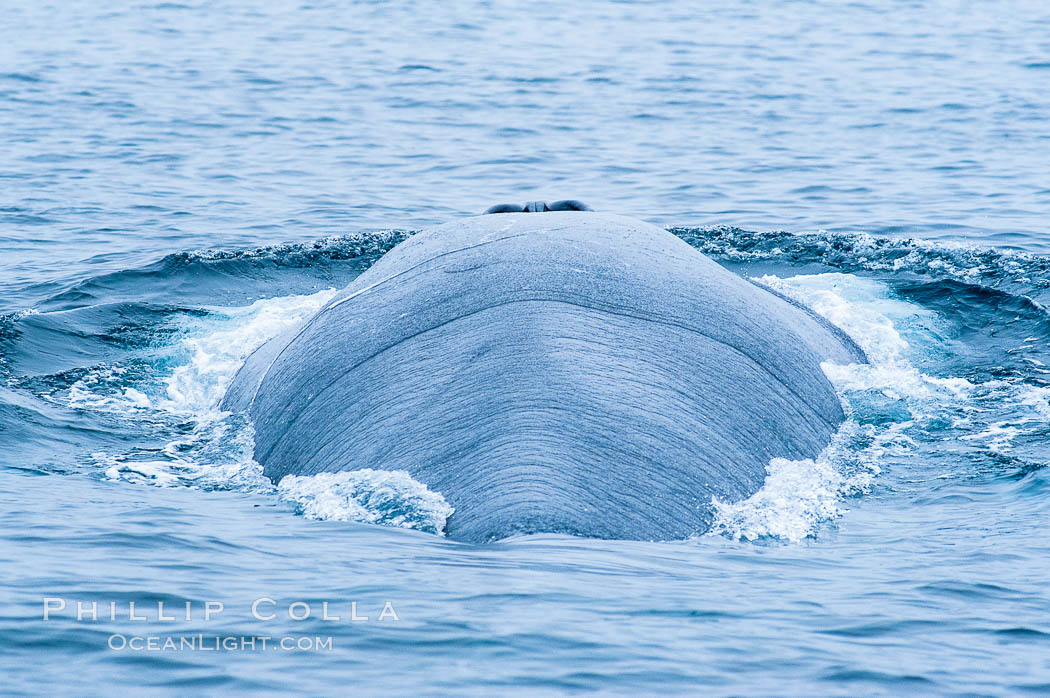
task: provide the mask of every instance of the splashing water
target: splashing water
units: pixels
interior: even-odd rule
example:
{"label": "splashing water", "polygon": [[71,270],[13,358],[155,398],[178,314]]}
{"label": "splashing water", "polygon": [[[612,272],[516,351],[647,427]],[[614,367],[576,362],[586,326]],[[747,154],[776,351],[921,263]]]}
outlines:
{"label": "splashing water", "polygon": [[[868,491],[888,455],[899,456],[916,445],[916,439],[943,438],[949,430],[962,442],[973,442],[994,453],[1009,452],[1017,436],[1045,431],[1047,389],[1007,380],[992,380],[977,384],[964,377],[930,375],[919,370],[912,361],[947,352],[943,321],[925,308],[896,298],[887,285],[874,280],[839,272],[781,278],[768,275],[755,280],[803,303],[848,333],[866,353],[870,363],[843,365],[826,362],[821,366],[843,401],[847,418],[829,446],[815,459],[795,461],[772,459],[764,486],[751,497],[738,503],[713,499],[716,517],[711,533],[744,540],[767,538],[795,542],[818,535],[821,525],[843,515],[847,499]],[[1011,411],[1008,419],[995,419],[996,412]],[[1027,407],[1018,420],[1016,408]]]}
{"label": "splashing water", "polygon": [[305,477],[285,477],[275,489],[253,457],[254,443],[252,427],[239,416],[222,412],[217,407],[234,376],[249,355],[268,340],[306,321],[335,294],[334,288],[307,295],[297,295],[260,300],[248,306],[212,310],[206,317],[188,323],[174,353],[176,365],[160,383],[161,392],[152,399],[138,389],[126,387],[116,395],[98,394],[93,390],[112,381],[123,379],[127,371],[119,366],[81,378],[69,391],[69,403],[78,407],[135,415],[147,410],[193,420],[195,425],[188,435],[172,440],[159,449],[159,458],[144,458],[145,453],[113,455],[100,451],[91,456],[107,478],[159,486],[192,486],[210,489],[235,489],[277,496],[296,505],[296,511],[310,519],[361,522],[415,529],[440,534],[452,509],[439,494],[431,491],[404,472],[365,469]]}
{"label": "splashing water", "polygon": [[362,469],[335,473],[323,473],[313,476],[284,476],[277,487],[280,498],[297,503],[297,511],[308,518],[341,521],[353,521],[415,529],[431,533],[442,534],[447,518],[454,512],[441,495],[430,490],[424,485],[412,479],[407,472]]}
{"label": "splashing water", "polygon": [[216,409],[234,376],[249,355],[268,340],[288,329],[303,323],[317,312],[337,292],[334,288],[308,295],[259,300],[246,307],[215,309],[219,321],[217,327],[214,314],[206,324],[189,330],[189,336],[182,341],[179,349],[186,362],[176,367],[169,377],[165,379],[165,397],[158,401],[158,407],[174,413],[200,415]]}

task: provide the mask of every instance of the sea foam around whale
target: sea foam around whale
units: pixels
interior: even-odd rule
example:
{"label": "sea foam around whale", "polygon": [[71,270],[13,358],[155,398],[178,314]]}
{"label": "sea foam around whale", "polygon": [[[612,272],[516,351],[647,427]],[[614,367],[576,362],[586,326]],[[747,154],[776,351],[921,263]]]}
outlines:
{"label": "sea foam around whale", "polygon": [[[870,364],[822,366],[842,400],[848,419],[819,458],[799,461],[772,459],[764,486],[746,501],[713,501],[716,516],[710,534],[740,540],[780,540],[794,542],[816,535],[847,511],[850,501],[868,491],[886,463],[905,457],[918,440],[944,437],[1013,458],[1026,442],[1037,441],[1050,409],[1047,390],[1006,376],[962,376],[923,368],[957,352],[946,317],[919,304],[879,279],[836,272],[788,276],[764,275],[754,279],[805,304],[848,333],[867,352]],[[151,340],[137,359],[74,370],[42,392],[46,402],[125,423],[129,432],[155,435],[157,440],[128,448],[96,450],[91,458],[104,477],[154,485],[241,490],[275,498],[308,518],[373,523],[441,532],[452,509],[442,496],[400,471],[362,470],[287,479],[274,488],[253,458],[253,433],[243,416],[221,412],[217,405],[246,357],[270,338],[307,320],[336,293],[331,289],[267,298],[243,306],[209,307],[176,316],[165,337]],[[1043,312],[1005,294],[987,302],[1016,304],[1016,312],[1033,316],[1018,351],[1039,346]],[[919,287],[924,299],[942,290]],[[944,298],[960,291],[954,287],[943,290]]]}
{"label": "sea foam around whale", "polygon": [[69,404],[148,418],[151,411],[191,419],[196,425],[187,436],[166,444],[154,458],[144,459],[135,454],[116,456],[101,451],[94,456],[107,477],[163,486],[190,486],[245,489],[273,496],[294,505],[296,512],[313,519],[364,522],[440,533],[452,509],[443,498],[402,471],[362,469],[338,473],[284,477],[275,489],[252,457],[252,427],[217,407],[235,373],[251,353],[269,339],[309,318],[335,294],[333,288],[307,295],[295,295],[257,301],[248,306],[216,309],[204,319],[189,323],[175,349],[171,369],[150,393],[129,386],[116,393],[93,390],[114,374],[86,376],[69,388]]}
{"label": "sea foam around whale", "polygon": [[980,444],[991,451],[1010,452],[1015,438],[1029,434],[1035,437],[1046,428],[1047,391],[1017,381],[993,379],[976,383],[965,377],[929,375],[916,366],[935,356],[949,353],[949,329],[938,315],[918,305],[901,300],[882,282],[850,274],[825,273],[790,277],[763,276],[755,280],[800,301],[848,333],[863,348],[871,363],[844,365],[822,363],[823,370],[842,399],[847,419],[826,449],[817,458],[798,461],[772,459],[763,488],[742,502],[713,501],[717,517],[710,533],[741,539],[776,538],[794,542],[816,534],[821,524],[842,516],[851,498],[867,493],[889,456],[903,456],[915,445],[911,433],[926,439],[937,433]]}
{"label": "sea foam around whale", "polygon": [[[98,451],[93,458],[107,477],[156,485],[248,490],[292,504],[296,512],[310,518],[383,524],[440,533],[452,509],[444,498],[402,471],[360,470],[284,478],[275,488],[252,457],[252,429],[240,416],[219,412],[217,405],[244,359],[266,340],[306,320],[332,297],[334,289],[260,300],[246,306],[209,309],[207,315],[187,319],[179,329],[179,338],[169,349],[163,374],[144,384],[129,385],[127,371],[112,367],[87,374],[69,388],[65,401],[76,407],[120,412],[130,420],[187,419],[194,427],[158,449],[116,454]],[[917,334],[927,341],[936,335],[936,318],[920,307],[897,299],[881,283],[848,274],[822,274],[786,278],[766,276],[757,280],[810,306],[849,333],[868,352],[872,365],[823,366],[845,403],[849,417],[820,458],[800,461],[772,460],[764,487],[742,503],[715,501],[716,518],[711,533],[737,539],[770,538],[797,541],[813,535],[847,508],[849,499],[865,492],[879,472],[880,457],[889,449],[907,448],[906,427],[913,415],[948,397],[963,399],[970,385],[963,379],[945,379],[924,375],[910,363],[908,336]],[[881,419],[877,413],[889,405],[892,418],[903,407],[907,420]],[[873,392],[886,399],[867,400]]]}

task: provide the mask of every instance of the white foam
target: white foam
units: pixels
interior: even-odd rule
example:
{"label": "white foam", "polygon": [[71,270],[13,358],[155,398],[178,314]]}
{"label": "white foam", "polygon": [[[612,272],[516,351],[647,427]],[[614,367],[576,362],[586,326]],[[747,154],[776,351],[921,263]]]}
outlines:
{"label": "white foam", "polygon": [[[737,539],[775,538],[795,543],[816,534],[822,524],[843,515],[847,498],[868,490],[881,469],[879,462],[889,449],[896,451],[909,448],[909,440],[902,431],[923,412],[923,405],[947,396],[963,397],[972,386],[966,380],[926,376],[915,368],[909,360],[912,349],[903,328],[921,339],[936,338],[936,316],[920,307],[891,297],[888,288],[874,280],[838,273],[780,278],[766,275],[757,281],[807,305],[849,334],[867,354],[870,363],[844,366],[826,362],[821,366],[844,402],[848,417],[825,450],[817,458],[794,461],[778,458],[771,460],[763,486],[750,498],[735,503],[712,499],[716,516],[710,533]],[[891,401],[900,401],[906,408],[904,421],[885,419],[862,425],[856,418],[864,409],[864,395],[874,392]]]}
{"label": "white foam", "polygon": [[839,516],[842,511],[840,504],[845,488],[845,480],[826,459],[792,461],[775,457],[767,467],[767,476],[762,488],[748,499],[735,503],[727,503],[713,498],[716,518],[711,532],[727,535],[734,539],[754,540],[761,537],[774,537],[797,542],[811,535],[817,523]]}
{"label": "white foam", "polygon": [[415,529],[439,534],[443,532],[447,518],[453,513],[453,509],[442,496],[411,478],[407,472],[366,469],[333,473],[323,473],[312,476],[284,476],[277,487],[280,498],[296,503],[298,512],[310,519],[353,521]]}
{"label": "white foam", "polygon": [[164,486],[173,486],[179,484],[179,478],[169,470],[169,463],[162,461],[125,461],[105,453],[101,452],[93,454],[94,459],[105,467],[104,473],[107,478],[115,480],[126,480]]}
{"label": "white foam", "polygon": [[251,427],[218,410],[220,400],[247,356],[272,337],[307,320],[335,294],[335,288],[314,293],[259,300],[247,306],[211,309],[209,314],[186,323],[183,337],[173,348],[175,368],[160,382],[162,393],[151,397],[143,388],[117,387],[126,380],[127,368],[106,367],[92,371],[71,386],[67,400],[71,406],[117,413],[129,418],[151,421],[174,417],[194,423],[194,429],[151,452],[118,455],[94,454],[107,477],[166,486],[175,484],[226,489],[273,490],[252,456],[254,447]]}
{"label": "white foam", "polygon": [[93,458],[109,479],[120,479],[138,483],[165,486],[185,486],[209,489],[233,489],[262,492],[273,491],[273,486],[263,474],[262,468],[253,458],[253,434],[250,426],[233,425],[229,421],[217,420],[198,427],[184,437],[170,442],[155,450],[116,455],[100,452],[93,454]]}
{"label": "white foam", "polygon": [[143,392],[129,387],[124,389],[123,394],[124,399],[136,407],[144,409],[152,407],[152,403],[148,396],[146,396]]}
{"label": "white foam", "polygon": [[193,332],[181,342],[181,349],[188,359],[175,369],[165,382],[165,398],[158,401],[158,407],[172,412],[202,414],[214,409],[221,400],[234,376],[249,355],[262,344],[284,331],[302,323],[313,315],[336,293],[336,289],[327,289],[316,293],[259,300],[246,307],[212,309],[213,314],[207,318],[207,324],[197,332]]}
{"label": "white foam", "polygon": [[[874,392],[901,403],[916,419],[927,416],[932,406],[945,401],[966,401],[970,396],[975,386],[965,378],[931,376],[920,371],[912,363],[913,355],[942,351],[941,329],[936,314],[917,305],[894,298],[886,286],[874,280],[841,273],[812,274],[783,279],[773,276],[761,277],[758,281],[803,303],[846,332],[866,353],[870,363],[841,365],[825,362],[821,367],[836,389],[848,401],[852,394]],[[921,351],[912,348],[912,340],[921,344]]]}
{"label": "white foam", "polygon": [[756,279],[760,283],[803,303],[843,330],[860,345],[873,363],[885,364],[903,359],[909,350],[909,343],[901,333],[900,327],[913,326],[922,321],[932,323],[935,319],[934,314],[916,305],[893,298],[885,285],[874,280],[843,273],[825,273],[813,275],[801,275],[784,279],[774,276],[764,276]]}
{"label": "white foam", "polygon": [[994,423],[990,425],[983,431],[978,433],[965,435],[960,437],[963,440],[976,440],[983,441],[990,450],[997,453],[1001,453],[1010,449],[1010,443],[1021,431],[1018,427],[1004,421]]}
{"label": "white foam", "polygon": [[[894,297],[888,287],[874,280],[838,273],[786,277],[764,276],[757,281],[803,303],[848,333],[864,350],[871,363],[847,365],[825,363],[821,366],[843,401],[848,417],[829,447],[817,459],[797,461],[772,460],[763,487],[749,499],[733,503],[714,501],[716,518],[711,532],[737,539],[776,538],[794,542],[817,534],[822,524],[843,514],[847,498],[868,489],[886,457],[916,446],[908,435],[910,429],[931,430],[993,452],[1009,451],[1017,436],[1044,431],[1050,412],[1050,389],[999,379],[976,383],[961,377],[928,375],[914,365],[916,358],[949,354],[941,319],[932,312]],[[1017,406],[1028,408],[1019,415]]]}
{"label": "white foam", "polygon": [[235,489],[274,494],[296,504],[297,511],[308,518],[343,521],[356,521],[442,533],[452,509],[440,494],[432,491],[402,471],[364,470],[322,474],[310,477],[288,476],[275,489],[253,457],[254,433],[241,416],[219,412],[218,405],[244,360],[267,340],[308,320],[335,294],[334,288],[308,295],[264,299],[244,307],[210,309],[210,314],[187,323],[183,337],[174,348],[174,369],[161,381],[162,394],[151,397],[144,391],[129,386],[115,394],[115,387],[125,380],[126,368],[96,370],[76,383],[69,396],[77,405],[155,419],[159,414],[195,422],[193,430],[152,451],[118,455],[98,453],[93,457],[107,478],[158,486],[188,486],[212,489]]}
{"label": "white foam", "polygon": [[1027,386],[1018,396],[1018,402],[1022,405],[1029,407],[1038,415],[1044,418],[1050,418],[1050,387],[1044,386]]}
{"label": "white foam", "polygon": [[67,405],[73,408],[112,413],[125,413],[138,409],[149,409],[152,405],[150,399],[142,392],[134,388],[120,386],[126,380],[127,368],[119,366],[102,366],[87,373],[70,386],[64,400]]}
{"label": "white foam", "polygon": [[816,459],[790,460],[775,457],[767,467],[767,476],[761,488],[749,498],[738,502],[725,502],[713,497],[715,519],[709,534],[726,536],[735,540],[755,540],[761,538],[774,538],[790,542],[798,542],[815,534],[821,524],[840,516],[846,511],[844,499],[869,491],[873,481],[881,472],[879,461],[890,451],[898,453],[910,447],[909,439],[901,433],[900,425],[881,431],[872,425],[859,425],[855,420],[846,420],[829,445]]}

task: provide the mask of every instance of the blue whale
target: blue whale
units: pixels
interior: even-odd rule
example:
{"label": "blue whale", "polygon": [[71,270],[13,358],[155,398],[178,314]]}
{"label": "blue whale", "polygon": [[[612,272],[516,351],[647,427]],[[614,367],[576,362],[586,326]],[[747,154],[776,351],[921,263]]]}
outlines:
{"label": "blue whale", "polygon": [[865,362],[864,354],[846,335],[801,305],[726,270],[667,231],[633,219],[581,210],[540,209],[473,217],[421,231],[392,249],[304,324],[262,346],[245,362],[230,387],[221,407],[248,413],[256,433],[255,456],[269,479],[367,468],[404,471],[444,496],[455,509],[444,531],[452,539],[477,543],[541,531],[611,539],[671,540],[703,533],[713,521],[712,496],[731,502],[751,496],[762,484],[771,458],[803,459],[818,456],[844,418],[840,401],[821,369],[821,362]]}

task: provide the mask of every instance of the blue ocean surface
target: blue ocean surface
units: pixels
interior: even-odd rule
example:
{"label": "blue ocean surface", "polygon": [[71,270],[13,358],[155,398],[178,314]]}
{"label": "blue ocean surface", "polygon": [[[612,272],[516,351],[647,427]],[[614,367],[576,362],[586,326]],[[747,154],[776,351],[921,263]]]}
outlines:
{"label": "blue ocean surface", "polygon": [[[197,694],[433,694],[1000,695],[1050,693],[1050,314],[1050,5],[1036,1],[948,2],[460,2],[441,3],[0,2],[0,692],[6,695]],[[440,535],[451,509],[442,496],[398,471],[366,470],[270,483],[252,458],[253,432],[243,415],[219,411],[219,400],[246,356],[269,338],[303,321],[389,249],[422,227],[478,213],[494,203],[567,198],[660,224],[728,268],[800,301],[846,331],[869,354],[870,365],[823,366],[849,416],[830,447],[815,460],[770,462],[764,488],[744,502],[717,502],[714,529],[689,541],[590,541],[552,533],[468,546]]]}

